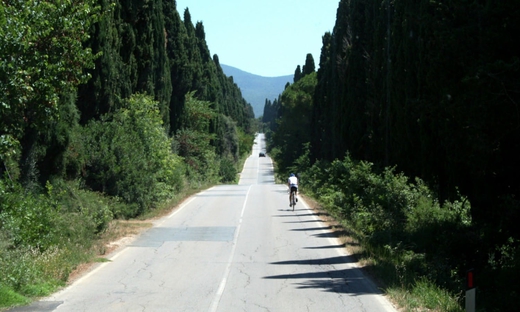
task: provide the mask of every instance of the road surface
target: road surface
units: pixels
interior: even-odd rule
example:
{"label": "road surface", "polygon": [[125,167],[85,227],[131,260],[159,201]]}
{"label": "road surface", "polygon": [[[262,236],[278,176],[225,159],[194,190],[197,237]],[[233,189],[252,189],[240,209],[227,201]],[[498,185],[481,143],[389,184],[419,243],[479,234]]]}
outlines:
{"label": "road surface", "polygon": [[103,263],[68,287],[30,306],[14,309],[15,311],[263,311],[396,311],[356,266],[326,225],[300,200],[294,211],[289,207],[287,186],[274,184],[273,167],[269,157],[258,157],[260,151],[265,151],[264,136],[259,134],[251,155],[246,162],[238,185],[220,185],[199,193],[188,199],[179,207],[112,257],[110,262]]}

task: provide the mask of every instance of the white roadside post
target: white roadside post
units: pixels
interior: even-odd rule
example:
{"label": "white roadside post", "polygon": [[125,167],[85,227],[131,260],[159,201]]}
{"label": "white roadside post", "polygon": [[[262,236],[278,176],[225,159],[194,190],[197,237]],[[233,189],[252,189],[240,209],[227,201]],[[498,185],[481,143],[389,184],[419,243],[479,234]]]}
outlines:
{"label": "white roadside post", "polygon": [[467,271],[466,276],[466,297],[465,304],[466,312],[475,312],[476,308],[476,289],[474,281],[474,269],[471,269]]}

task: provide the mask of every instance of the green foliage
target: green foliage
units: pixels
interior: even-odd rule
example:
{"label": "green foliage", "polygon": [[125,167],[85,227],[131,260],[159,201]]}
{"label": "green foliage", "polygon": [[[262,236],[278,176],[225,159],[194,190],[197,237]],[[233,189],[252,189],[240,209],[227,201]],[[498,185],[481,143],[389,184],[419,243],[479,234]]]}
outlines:
{"label": "green foliage", "polygon": [[387,266],[395,270],[387,278],[387,283],[413,288],[414,281],[419,278],[424,278],[456,294],[461,282],[460,278],[470,263],[460,251],[472,248],[464,243],[467,236],[473,230],[470,213],[470,202],[462,197],[456,201],[439,204],[436,196],[419,178],[412,183],[403,173],[396,173],[394,168],[386,168],[381,171],[375,170],[373,164],[365,161],[355,161],[348,155],[342,160],[336,160],[331,163],[317,162],[307,171],[303,173],[305,191],[318,199],[330,211],[342,221],[363,245],[368,255],[380,266]]}
{"label": "green foliage", "polygon": [[234,161],[235,163],[238,162],[240,145],[238,129],[235,122],[230,118],[224,115],[220,114],[218,117],[218,121],[220,133],[218,133],[216,137],[217,143],[216,142],[217,150],[218,154],[225,157],[228,157]]}
{"label": "green foliage", "polygon": [[407,307],[406,311],[412,311],[426,309],[433,311],[460,312],[464,311],[464,310],[453,297],[450,293],[425,279],[419,279],[409,290],[403,291],[396,289],[389,289],[389,295],[396,299],[399,305]]}
{"label": "green foliage", "polygon": [[220,168],[219,175],[221,178],[221,182],[225,183],[229,183],[234,182],[237,180],[237,169],[234,160],[229,158],[222,158],[220,161]]}
{"label": "green foliage", "polygon": [[242,130],[239,127],[237,130],[238,137],[238,141],[239,153],[240,157],[243,157],[250,154],[253,146],[255,137],[253,134],[247,133]]}
{"label": "green foliage", "polygon": [[94,56],[89,48],[84,48],[82,44],[89,37],[88,30],[98,12],[93,1],[72,2],[68,1],[34,1],[10,0],[9,5],[1,4],[2,14],[6,18],[1,20],[0,35],[0,110],[1,122],[0,133],[8,133],[18,140],[22,137],[24,129],[29,126],[44,130],[48,122],[58,118],[57,107],[59,96],[74,90],[76,86],[88,78],[83,69],[93,67]]}
{"label": "green foliage", "polygon": [[[240,90],[222,71],[216,55],[212,59],[205,41],[204,27],[200,21],[194,28],[186,11],[184,23],[180,18],[174,1],[136,2],[129,5],[120,1],[17,1],[0,2],[0,182],[0,305],[9,305],[16,293],[31,297],[46,295],[66,280],[71,270],[88,256],[93,239],[105,230],[112,218],[136,217],[182,193],[187,186],[199,187],[220,182],[235,182],[238,160],[252,149],[252,108],[242,97]],[[186,157],[175,155],[174,149]]]}
{"label": "green foliage", "polygon": [[100,194],[89,191],[81,188],[77,182],[64,182],[56,179],[49,187],[49,194],[58,204],[60,208],[60,216],[57,220],[56,226],[61,230],[59,231],[61,239],[65,239],[71,243],[78,244],[93,238],[95,234],[103,232],[113,218],[113,212],[117,211],[118,206],[116,201],[104,197]]}
{"label": "green foliage", "polygon": [[[99,9],[92,0],[78,2],[62,1],[16,1],[0,4],[5,17],[0,28],[0,135],[4,138],[0,144],[1,159],[4,164],[0,170],[10,172],[12,180],[20,178],[27,187],[36,187],[38,182],[41,186],[45,181],[38,180],[41,169],[52,171],[56,168],[48,163],[58,156],[51,153],[60,153],[62,149],[52,145],[57,141],[41,143],[43,137],[48,136],[50,131],[61,120],[60,101],[63,97],[75,92],[78,85],[85,82],[90,77],[84,69],[93,68],[95,56],[89,48],[84,47],[83,43],[88,39],[90,26],[98,17]],[[51,172],[42,172],[45,176]],[[13,163],[19,161],[18,167]],[[52,160],[41,159],[45,157]],[[18,154],[13,158],[14,153]]]}
{"label": "green foliage", "polygon": [[18,163],[20,156],[20,143],[11,135],[5,134],[0,136],[0,160],[3,164],[4,168],[0,169],[0,172],[5,169],[7,176],[10,180],[17,180],[19,176],[19,168]]}
{"label": "green foliage", "polygon": [[195,96],[195,92],[193,91],[186,94],[186,102],[183,115],[181,122],[182,128],[202,132],[208,132],[210,123],[210,121],[216,117],[215,111],[211,108],[211,103],[207,101],[198,100]]}
{"label": "green foliage", "polygon": [[16,183],[7,184],[0,180],[0,192],[3,196],[0,202],[3,208],[0,212],[0,227],[6,235],[7,242],[11,247],[36,248],[41,251],[45,251],[53,246],[61,245],[65,242],[72,244],[78,244],[91,239],[98,233],[104,230],[112,218],[112,213],[107,203],[103,202],[102,198],[92,193],[81,190],[74,186],[61,183],[54,185],[47,183],[47,194],[36,194],[28,193]]}
{"label": "green foliage", "polygon": [[519,31],[520,23],[515,22],[520,15],[513,1],[506,1],[496,5],[459,1],[444,3],[433,1],[366,2],[340,0],[334,33],[325,35],[313,109],[313,125],[309,127],[311,135],[311,159],[335,160],[348,152],[357,159],[369,160],[379,166],[397,166],[409,176],[418,176],[437,191],[441,200],[456,200],[460,192],[471,200],[474,220],[490,231],[490,236],[498,237],[493,229],[500,224],[504,233],[499,239],[504,240],[516,226],[506,220],[513,218],[518,222],[520,215],[515,208],[518,204],[502,205],[497,202],[504,196],[512,195],[518,200],[520,167],[515,159],[520,137],[519,118],[514,104],[520,100],[517,93],[520,70],[518,54],[505,51],[515,51],[511,40],[506,39]]}
{"label": "green foliage", "polygon": [[26,297],[40,297],[49,295],[63,285],[72,269],[75,264],[69,262],[70,254],[68,250],[56,247],[54,247],[42,252],[36,249],[26,248],[3,250],[0,253],[0,287],[10,297],[0,297],[0,306],[8,306],[14,303],[22,304],[29,301]]}
{"label": "green foliage", "polygon": [[0,205],[3,209],[0,213],[0,287],[2,291],[0,298],[0,306],[8,306],[15,303],[27,303],[25,297],[39,297],[48,295],[66,282],[71,271],[79,264],[88,260],[93,243],[99,233],[106,229],[112,218],[112,209],[117,211],[121,204],[95,193],[80,189],[79,184],[56,181],[47,184],[47,191],[43,194],[29,193],[20,186],[8,180],[0,180]]}
{"label": "green foliage", "polygon": [[306,143],[310,142],[310,138],[308,130],[311,120],[311,114],[314,92],[317,81],[315,71],[303,77],[297,82],[285,89],[281,97],[280,118],[277,120],[278,126],[272,138],[272,146],[279,148],[281,152],[278,158],[274,158],[276,161],[281,171],[286,171],[289,166],[304,153],[307,147]]}
{"label": "green foliage", "polygon": [[[55,247],[43,252],[29,248],[14,250],[10,250],[3,252],[0,261],[3,263],[1,284],[5,285],[26,296],[30,296],[35,297],[48,295],[51,291],[56,289],[58,285],[63,285],[63,281],[57,280],[53,280],[53,284],[44,282],[50,278],[60,277],[65,278],[69,272],[62,272],[66,268],[56,266],[63,263],[53,261],[62,256],[62,251]],[[56,264],[52,264],[52,268],[47,265],[52,261]],[[46,274],[58,274],[55,276],[51,276]]]}
{"label": "green foliage", "polygon": [[[302,68],[302,76],[299,78],[301,79],[302,78],[305,76],[315,72],[315,64],[313,56],[309,53],[308,55],[307,53],[305,64]],[[299,79],[296,79],[296,76],[294,81],[299,80]]]}
{"label": "green foliage", "polygon": [[15,184],[7,185],[0,180],[0,191],[3,195],[0,203],[3,208],[0,212],[0,228],[6,232],[10,241],[13,246],[35,247],[41,250],[45,250],[58,243],[58,233],[56,233],[56,220],[59,216],[55,202],[50,198],[45,195],[40,195],[26,194],[20,186]]}
{"label": "green foliage", "polygon": [[[471,226],[470,205],[465,197],[453,202],[446,202],[441,206],[435,198],[435,194],[418,178],[412,184],[403,173],[396,174],[394,168],[385,168],[380,174],[373,169],[373,164],[365,161],[354,161],[350,156],[346,156],[342,161],[336,160],[329,164],[323,163],[316,163],[306,174],[308,178],[305,183],[306,187],[316,196],[324,198],[327,205],[336,210],[345,218],[349,220],[356,229],[366,237],[370,238],[379,233],[385,233],[392,232],[397,238],[404,233],[413,233],[431,226],[441,226],[445,223],[457,224],[462,227]],[[386,240],[384,244],[393,242]]]}
{"label": "green foliage", "polygon": [[152,208],[157,203],[172,197],[176,191],[183,187],[182,175],[183,167],[181,159],[172,153],[171,147],[172,142],[163,129],[157,103],[144,95],[135,95],[126,102],[126,106],[112,114],[107,115],[100,121],[91,122],[86,129],[84,146],[89,146],[89,157],[87,163],[87,184],[95,190],[100,191],[108,195],[118,197],[128,204],[132,204],[134,208],[122,213],[121,217],[134,217]]}
{"label": "green foliage", "polygon": [[0,297],[0,306],[8,306],[15,303],[26,303],[26,297],[37,297],[46,296],[64,284],[70,273],[78,264],[87,260],[93,241],[99,233],[105,229],[112,218],[112,213],[109,207],[118,207],[112,203],[107,203],[107,199],[97,194],[80,189],[76,184],[57,181],[53,184],[47,183],[47,192],[43,194],[29,193],[20,186],[10,181],[0,180],[0,205],[3,209],[0,213],[0,286],[2,293]]}
{"label": "green foliage", "polygon": [[0,308],[5,308],[17,305],[21,305],[30,303],[30,299],[23,296],[19,294],[10,288],[0,283]]}
{"label": "green foliage", "polygon": [[191,92],[186,95],[184,113],[185,118],[183,120],[181,129],[175,134],[175,141],[177,152],[184,160],[187,166],[187,171],[189,179],[191,183],[200,184],[206,182],[215,183],[219,181],[219,161],[214,146],[210,145],[215,136],[208,131],[211,121],[217,116],[211,108],[211,103],[206,101],[199,100],[194,97],[194,92]]}

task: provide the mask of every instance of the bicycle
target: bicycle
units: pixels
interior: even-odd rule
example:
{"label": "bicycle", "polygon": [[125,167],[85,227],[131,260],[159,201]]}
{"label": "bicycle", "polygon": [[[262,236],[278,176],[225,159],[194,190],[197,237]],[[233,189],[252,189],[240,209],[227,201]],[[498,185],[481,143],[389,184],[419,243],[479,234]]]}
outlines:
{"label": "bicycle", "polygon": [[296,191],[292,188],[291,187],[290,194],[290,207],[291,205],[294,212],[294,207],[295,207],[297,199],[296,201],[295,198],[295,193]]}

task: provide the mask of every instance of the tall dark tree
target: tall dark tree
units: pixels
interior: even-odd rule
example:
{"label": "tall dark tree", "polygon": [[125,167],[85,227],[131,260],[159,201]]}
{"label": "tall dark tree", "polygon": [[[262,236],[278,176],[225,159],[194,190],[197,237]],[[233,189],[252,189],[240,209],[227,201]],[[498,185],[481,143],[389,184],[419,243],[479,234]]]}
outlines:
{"label": "tall dark tree", "polygon": [[327,94],[328,91],[326,79],[329,79],[330,73],[332,66],[330,66],[330,59],[332,36],[330,32],[326,32],[322,39],[323,44],[320,59],[320,65],[317,74],[317,84],[313,101],[314,103],[311,115],[310,152],[312,161],[314,162],[318,159],[323,159],[328,160],[333,159],[331,146],[332,142],[332,137],[331,116],[330,112],[331,108],[331,98]]}
{"label": "tall dark tree", "polygon": [[314,72],[305,76],[285,90],[281,96],[281,104],[279,110],[279,117],[277,120],[277,127],[273,137],[273,144],[280,149],[280,154],[276,159],[282,172],[292,165],[295,160],[305,153],[305,145],[310,142],[310,133],[308,130],[310,127],[314,93],[316,84],[316,73]]}
{"label": "tall dark tree", "polygon": [[294,74],[293,81],[295,83],[299,81],[302,77],[302,73],[300,65],[298,65],[296,69]]}
{"label": "tall dark tree", "polygon": [[312,73],[315,72],[315,64],[313,56],[309,53],[308,55],[307,53],[305,64],[302,69],[302,76],[304,76]]}
{"label": "tall dark tree", "polygon": [[[520,118],[518,114],[520,70],[519,51],[511,39],[520,28],[520,11],[514,1],[492,2],[453,1],[444,3],[426,1],[376,1],[342,0],[339,4],[336,23],[333,32],[324,36],[317,86],[313,109],[312,159],[334,160],[349,152],[354,158],[372,161],[378,166],[395,166],[411,177],[419,176],[436,189],[441,201],[457,198],[459,192],[468,197],[474,222],[484,234],[480,247],[494,254],[495,245],[508,245],[508,241],[520,239],[513,226],[520,221],[520,181],[520,164],[512,160],[520,143]],[[482,266],[486,261],[486,251],[473,255]]]}

